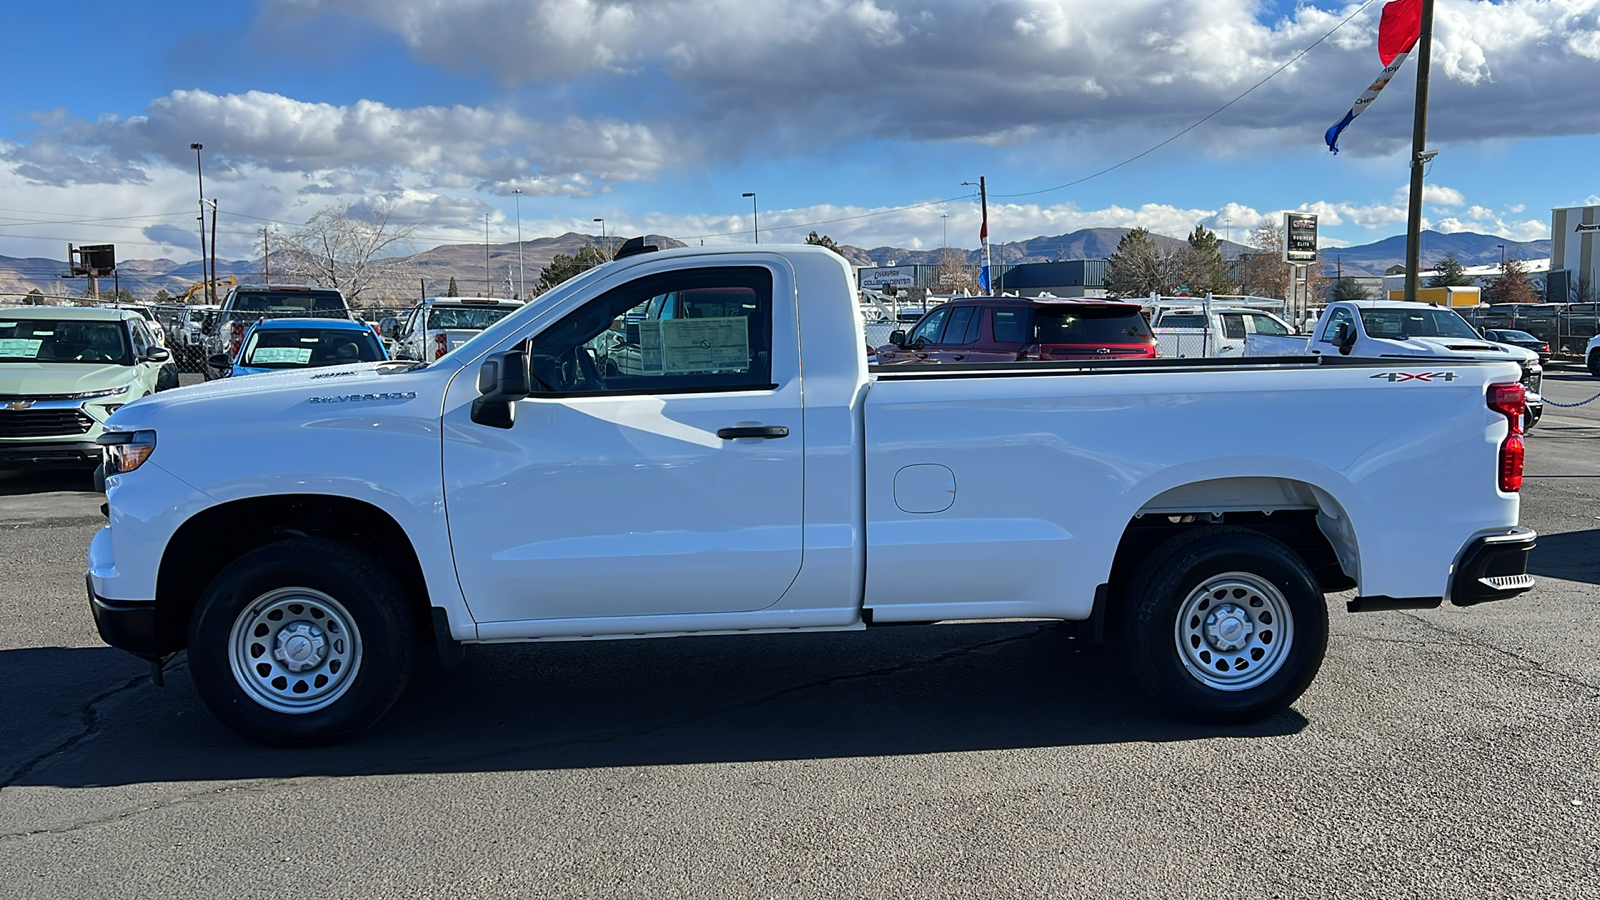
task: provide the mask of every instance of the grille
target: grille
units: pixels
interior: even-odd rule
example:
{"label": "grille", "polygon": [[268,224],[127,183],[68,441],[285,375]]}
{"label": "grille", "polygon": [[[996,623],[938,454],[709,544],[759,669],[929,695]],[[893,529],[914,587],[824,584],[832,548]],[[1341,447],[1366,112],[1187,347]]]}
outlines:
{"label": "grille", "polygon": [[0,438],[27,438],[86,434],[93,426],[93,420],[79,409],[49,409],[15,410],[0,408]]}

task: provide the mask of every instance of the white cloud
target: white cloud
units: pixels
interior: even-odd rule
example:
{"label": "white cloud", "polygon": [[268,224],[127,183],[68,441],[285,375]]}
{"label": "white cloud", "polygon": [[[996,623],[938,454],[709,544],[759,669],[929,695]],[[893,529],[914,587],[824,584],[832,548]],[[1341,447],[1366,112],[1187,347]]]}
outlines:
{"label": "white cloud", "polygon": [[33,135],[17,143],[0,143],[0,159],[13,164],[18,175],[43,184],[100,184],[147,181],[152,166],[186,167],[194,162],[188,143],[201,137],[209,176],[225,181],[241,181],[244,172],[306,173],[308,192],[355,193],[362,178],[370,191],[397,172],[413,173],[444,188],[476,185],[492,189],[515,185],[532,194],[594,194],[600,183],[638,181],[654,177],[666,160],[684,151],[672,138],[648,126],[607,119],[567,119],[547,124],[510,111],[468,106],[395,108],[367,99],[345,106],[306,102],[263,91],[223,96],[200,90],[182,90],[154,100],[141,115],[122,118],[107,115],[93,123],[56,114],[37,116]]}
{"label": "white cloud", "polygon": [[[499,0],[267,0],[261,21],[315,23],[320,17],[359,16],[399,36],[418,60],[457,72],[488,71],[507,84],[641,83],[664,74],[676,88],[667,100],[701,123],[726,125],[730,140],[782,142],[797,135],[837,141],[867,135],[929,139],[1016,140],[1043,130],[1067,132],[1112,127],[1164,130],[1187,125],[1275,71],[1357,8],[1353,0],[1295,9],[1263,20],[1261,0],[833,0]],[[1436,109],[1472,110],[1470,115],[1435,116],[1431,135],[1439,141],[1600,131],[1600,0],[1506,0],[1498,3],[1446,4],[1439,9],[1434,46]],[[1327,41],[1208,125],[1202,140],[1219,153],[1242,131],[1279,141],[1309,142],[1335,119],[1376,73],[1375,28],[1381,3],[1373,5]],[[1356,154],[1392,151],[1408,135],[1409,111],[1402,102],[1379,102],[1352,128],[1346,148]]]}

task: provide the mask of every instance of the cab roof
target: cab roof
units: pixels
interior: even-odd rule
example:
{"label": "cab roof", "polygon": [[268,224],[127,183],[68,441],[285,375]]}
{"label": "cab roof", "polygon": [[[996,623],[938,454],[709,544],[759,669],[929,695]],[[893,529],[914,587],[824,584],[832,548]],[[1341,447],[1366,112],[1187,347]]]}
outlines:
{"label": "cab roof", "polygon": [[123,321],[129,319],[143,319],[139,313],[130,309],[95,307],[62,307],[28,306],[0,308],[0,319],[44,319],[98,321]]}

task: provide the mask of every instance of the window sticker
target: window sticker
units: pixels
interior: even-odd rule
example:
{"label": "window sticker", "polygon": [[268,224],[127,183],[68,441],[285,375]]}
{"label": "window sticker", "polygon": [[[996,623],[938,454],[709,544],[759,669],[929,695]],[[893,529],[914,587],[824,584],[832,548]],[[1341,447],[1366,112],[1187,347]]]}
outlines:
{"label": "window sticker", "polygon": [[309,347],[258,347],[251,355],[250,364],[282,364],[303,365],[307,363],[312,355],[313,349]]}
{"label": "window sticker", "polygon": [[35,359],[42,344],[42,340],[10,338],[8,339],[0,339],[0,358],[9,359]]}
{"label": "window sticker", "polygon": [[664,374],[684,374],[714,372],[742,372],[748,370],[750,362],[748,331],[749,318],[737,317],[662,320],[660,324],[660,371]]}

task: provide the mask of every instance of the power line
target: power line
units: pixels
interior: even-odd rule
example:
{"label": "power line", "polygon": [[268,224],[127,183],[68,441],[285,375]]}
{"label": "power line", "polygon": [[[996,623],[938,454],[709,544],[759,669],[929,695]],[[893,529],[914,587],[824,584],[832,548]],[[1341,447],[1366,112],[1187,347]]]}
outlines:
{"label": "power line", "polygon": [[1088,175],[1062,185],[1032,191],[1007,194],[994,194],[990,196],[1009,198],[1031,196],[1052,192],[1081,184],[1134,162],[1164,147],[1218,115],[1281,73],[1331,36],[1368,7],[1375,0],[1366,0],[1357,9],[1310,45],[1265,77],[1215,110],[1159,143],[1127,159]]}

